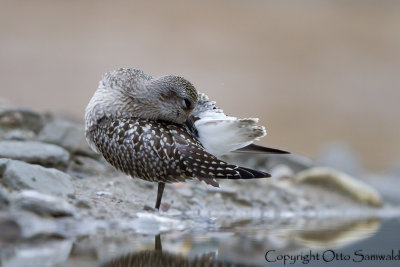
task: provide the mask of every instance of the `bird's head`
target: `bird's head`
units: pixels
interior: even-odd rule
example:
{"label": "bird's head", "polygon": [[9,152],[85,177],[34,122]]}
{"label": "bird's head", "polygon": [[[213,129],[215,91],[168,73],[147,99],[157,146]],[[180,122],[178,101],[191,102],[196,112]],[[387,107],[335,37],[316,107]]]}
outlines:
{"label": "bird's head", "polygon": [[198,93],[194,86],[188,81],[182,77],[171,75],[163,76],[149,80],[146,84],[146,88],[150,96],[151,103],[147,105],[148,109],[152,111],[148,115],[150,119],[154,114],[155,119],[168,121],[182,124],[186,121],[193,110],[196,106],[198,101]]}
{"label": "bird's head", "polygon": [[182,77],[170,75],[154,78],[136,69],[119,69],[105,74],[99,84],[99,86],[88,105],[86,109],[85,119],[86,121],[86,130],[88,130],[102,118],[128,118],[132,117],[156,120],[162,120],[182,124],[185,122],[197,104],[198,100],[198,93],[194,86],[188,81]]}

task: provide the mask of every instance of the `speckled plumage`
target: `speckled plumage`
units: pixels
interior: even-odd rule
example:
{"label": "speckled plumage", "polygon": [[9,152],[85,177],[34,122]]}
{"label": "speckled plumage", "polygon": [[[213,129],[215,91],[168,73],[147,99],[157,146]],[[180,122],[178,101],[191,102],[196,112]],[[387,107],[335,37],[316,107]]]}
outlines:
{"label": "speckled plumage", "polygon": [[[159,183],[159,194],[156,205],[158,209],[165,183],[184,181],[188,179],[196,178],[214,186],[219,186],[215,179],[224,178],[232,179],[243,178],[253,178],[270,177],[267,173],[236,166],[225,162],[216,157],[222,154],[240,148],[252,143],[256,139],[265,135],[265,128],[255,125],[257,119],[239,119],[227,116],[202,94],[199,95],[193,85],[182,77],[170,75],[154,78],[137,69],[120,69],[105,74],[97,90],[88,105],[85,116],[87,141],[95,151],[100,152],[109,163],[119,170],[133,177],[137,177],[145,180]],[[217,141],[220,136],[222,145]]]}
{"label": "speckled plumage", "polygon": [[150,121],[146,119],[130,118],[122,118],[124,119],[111,120],[105,119],[101,121],[93,132],[94,139],[97,147],[107,161],[119,170],[134,177],[138,177],[148,181],[157,182],[163,182],[167,183],[184,181],[195,177],[211,185],[218,186],[214,178],[239,178],[239,172],[235,170],[236,166],[228,164],[207,153],[195,137],[188,132],[187,128],[183,125],[173,124],[161,121],[161,122]]}

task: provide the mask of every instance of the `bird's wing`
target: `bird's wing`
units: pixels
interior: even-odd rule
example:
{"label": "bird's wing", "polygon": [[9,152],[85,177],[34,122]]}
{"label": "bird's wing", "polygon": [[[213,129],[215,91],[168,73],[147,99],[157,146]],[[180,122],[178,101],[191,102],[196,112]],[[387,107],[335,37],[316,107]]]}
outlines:
{"label": "bird's wing", "polygon": [[204,147],[206,151],[216,156],[220,156],[233,151],[244,152],[281,153],[285,151],[254,145],[253,142],[266,135],[265,127],[257,125],[258,119],[256,118],[239,119],[235,117],[228,116],[224,114],[223,110],[217,107],[215,101],[210,101],[205,94],[199,94],[199,100],[197,105],[188,119],[186,124],[191,131],[198,139]]}
{"label": "bird's wing", "polygon": [[214,178],[238,179],[270,177],[269,174],[262,172],[232,165],[218,159],[210,153],[206,152],[200,143],[187,129],[184,125],[178,125],[165,122],[134,118],[127,119],[107,120],[101,121],[94,132],[97,147],[109,163],[118,169],[132,176],[155,182],[175,182],[184,181],[187,179],[196,178],[214,186],[219,186]]}
{"label": "bird's wing", "polygon": [[171,124],[167,126],[171,134],[178,152],[181,164],[181,169],[184,170],[185,174],[190,177],[195,177],[217,187],[218,183],[213,179],[246,179],[271,177],[268,173],[263,172],[233,165],[219,159],[206,151],[202,145],[184,126]]}

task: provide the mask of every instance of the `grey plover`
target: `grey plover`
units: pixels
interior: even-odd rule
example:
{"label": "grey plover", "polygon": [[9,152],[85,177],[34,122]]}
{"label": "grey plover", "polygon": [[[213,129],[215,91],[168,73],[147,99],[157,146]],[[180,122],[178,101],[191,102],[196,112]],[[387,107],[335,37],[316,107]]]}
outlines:
{"label": "grey plover", "polygon": [[180,182],[190,179],[196,178],[210,185],[218,187],[217,179],[243,179],[271,177],[268,173],[234,165],[223,161],[219,157],[232,151],[258,151],[270,153],[286,153],[285,151],[254,145],[253,141],[257,140],[266,134],[265,128],[256,124],[259,119],[238,119],[234,117],[228,116],[203,94],[199,94],[193,85],[182,77],[171,75],[154,78],[137,69],[122,68],[117,70],[106,73],[100,82],[86,109],[85,116],[85,127],[86,139],[93,150],[102,154],[107,161],[117,169],[131,176],[158,183],[158,194],[155,208],[159,210],[165,183]]}

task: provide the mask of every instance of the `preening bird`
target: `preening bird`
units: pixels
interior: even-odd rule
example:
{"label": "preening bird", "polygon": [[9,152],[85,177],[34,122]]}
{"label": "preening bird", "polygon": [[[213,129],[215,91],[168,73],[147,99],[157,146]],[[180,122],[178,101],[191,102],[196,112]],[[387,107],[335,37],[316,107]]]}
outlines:
{"label": "preening bird", "polygon": [[93,150],[102,154],[107,161],[117,169],[131,176],[158,183],[158,194],[155,208],[159,210],[165,183],[180,182],[190,179],[196,178],[218,188],[218,179],[245,179],[271,177],[268,173],[234,165],[223,161],[219,157],[232,151],[255,151],[269,153],[288,153],[281,150],[254,145],[253,142],[264,136],[266,132],[264,127],[256,125],[258,119],[240,119],[228,116],[203,94],[199,94],[193,85],[182,77],[171,75],[154,78],[137,69],[123,68],[106,73],[100,82],[86,109],[85,116],[85,132],[87,141]]}

